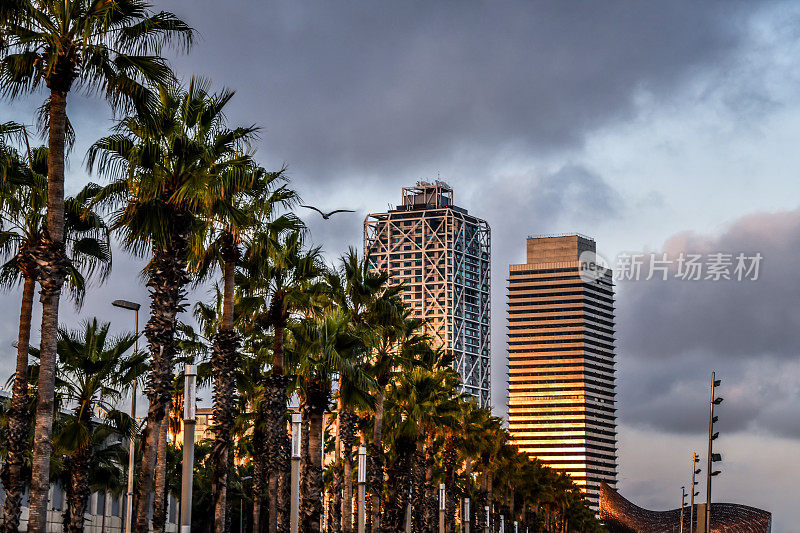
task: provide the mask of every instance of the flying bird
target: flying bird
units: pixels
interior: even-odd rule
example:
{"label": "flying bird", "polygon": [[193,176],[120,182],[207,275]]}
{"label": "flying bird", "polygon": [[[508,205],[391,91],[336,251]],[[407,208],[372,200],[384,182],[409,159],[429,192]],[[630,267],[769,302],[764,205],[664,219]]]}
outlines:
{"label": "flying bird", "polygon": [[327,220],[334,214],[342,212],[351,212],[349,213],[355,212],[354,210],[344,209],[340,209],[332,211],[326,213],[315,207],[308,205],[301,205],[301,207],[311,209],[320,213],[323,219]]}

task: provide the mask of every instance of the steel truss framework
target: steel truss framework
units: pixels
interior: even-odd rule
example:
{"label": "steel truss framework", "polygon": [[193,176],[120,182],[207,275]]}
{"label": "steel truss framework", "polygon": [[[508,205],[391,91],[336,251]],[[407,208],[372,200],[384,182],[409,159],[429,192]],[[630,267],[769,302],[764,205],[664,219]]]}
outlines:
{"label": "steel truss framework", "polygon": [[450,348],[455,356],[454,367],[462,377],[462,391],[475,396],[482,407],[491,403],[490,366],[490,259],[491,233],[487,223],[452,205],[452,190],[441,182],[414,187],[404,188],[404,204],[397,209],[382,213],[368,215],[364,222],[363,241],[364,250],[369,254],[372,268],[388,272],[392,283],[405,283],[404,300],[417,317],[426,319],[425,331],[433,338],[436,346]]}

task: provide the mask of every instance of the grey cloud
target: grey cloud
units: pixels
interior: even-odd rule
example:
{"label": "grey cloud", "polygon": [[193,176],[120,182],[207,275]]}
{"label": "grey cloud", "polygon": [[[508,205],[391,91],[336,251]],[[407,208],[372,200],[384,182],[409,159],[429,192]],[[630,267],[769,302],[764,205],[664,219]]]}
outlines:
{"label": "grey cloud", "polygon": [[664,95],[698,71],[725,67],[745,37],[745,21],[752,12],[752,3],[584,3],[579,5],[560,2],[445,3],[226,3],[227,15],[221,18],[216,3],[171,1],[163,4],[188,19],[203,35],[192,54],[175,59],[181,73],[201,72],[240,91],[231,114],[264,125],[263,147],[271,155],[290,162],[302,173],[322,182],[342,172],[391,172],[407,166],[409,160],[439,162],[453,153],[514,143],[531,154],[580,144],[587,131],[633,113],[632,98],[638,89]]}
{"label": "grey cloud", "polygon": [[800,437],[800,421],[791,409],[800,399],[800,379],[796,360],[800,352],[800,313],[797,308],[800,286],[796,281],[797,266],[800,262],[800,211],[796,211],[750,215],[737,220],[723,233],[717,236],[682,233],[668,239],[662,248],[673,258],[680,252],[695,253],[730,252],[761,253],[764,257],[758,281],[701,281],[659,280],[621,282],[618,295],[618,308],[620,417],[628,423],[684,433],[703,431],[710,372],[715,369],[724,381],[723,427],[728,431],[746,431],[756,429],[778,435]]}

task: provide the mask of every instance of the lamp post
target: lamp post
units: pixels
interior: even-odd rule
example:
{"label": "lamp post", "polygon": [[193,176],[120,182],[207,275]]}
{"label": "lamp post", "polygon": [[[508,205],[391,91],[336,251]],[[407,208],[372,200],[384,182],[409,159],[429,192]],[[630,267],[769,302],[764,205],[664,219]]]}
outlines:
{"label": "lamp post", "polygon": [[191,520],[194,450],[196,414],[195,404],[196,400],[196,381],[197,371],[195,365],[185,365],[184,407],[183,450],[181,501],[181,522],[180,533],[191,533]]}
{"label": "lamp post", "polygon": [[484,517],[484,533],[489,533],[490,529],[490,505],[489,507],[488,505],[484,507],[485,516]]}
{"label": "lamp post", "polygon": [[714,423],[718,422],[718,417],[714,415],[714,407],[722,403],[723,398],[715,396],[716,387],[721,386],[721,380],[715,379],[715,372],[712,372],[709,423],[708,451],[707,464],[707,497],[705,513],[705,533],[711,533],[710,520],[711,490],[712,490],[712,478],[720,473],[720,471],[712,471],[712,463],[721,461],[721,455],[713,452],[713,441],[718,438],[719,433],[714,431]]}
{"label": "lamp post", "polygon": [[357,530],[357,533],[365,533],[365,520],[366,516],[365,503],[365,492],[367,468],[366,453],[366,447],[362,445],[358,449],[358,499],[357,503],[358,507]]}
{"label": "lamp post", "polygon": [[695,496],[699,496],[699,491],[695,491],[695,487],[699,482],[695,481],[696,475],[700,473],[701,469],[697,468],[697,464],[699,461],[699,455],[693,452],[692,456],[692,460],[690,463],[692,470],[692,481],[690,497],[690,512],[689,533],[694,533],[694,510],[695,506],[694,501]]}
{"label": "lamp post", "polygon": [[463,512],[462,521],[464,533],[470,533],[470,498],[466,497],[463,502]]}
{"label": "lamp post", "polygon": [[446,498],[446,489],[444,483],[440,483],[439,486],[439,533],[445,533],[445,520]]}
{"label": "lamp post", "polygon": [[[244,494],[240,499],[240,533],[244,533],[244,510],[243,506],[244,498]],[[243,485],[244,481],[252,479],[252,476],[245,476],[240,480]],[[242,488],[243,491],[243,486]]]}
{"label": "lamp post", "polygon": [[290,533],[298,533],[299,523],[299,500],[300,496],[299,485],[299,470],[301,454],[301,424],[302,418],[300,413],[292,413],[291,422],[292,453],[291,464],[291,485],[290,490],[291,494],[290,511]]}
{"label": "lamp post", "polygon": [[[129,453],[126,506],[125,512],[124,533],[132,533],[133,504],[134,482],[134,472],[135,438],[131,438],[129,445]],[[134,355],[138,354],[138,313],[141,306],[138,303],[119,299],[112,302],[113,306],[120,308],[134,311],[134,327],[135,331],[134,350]],[[135,379],[131,388],[131,417],[135,427],[136,421],[136,404],[137,382]]]}
{"label": "lamp post", "polygon": [[679,529],[680,533],[684,533],[683,532],[684,510],[686,501],[686,495],[685,486],[681,486],[682,492],[682,498],[680,516],[680,527]]}

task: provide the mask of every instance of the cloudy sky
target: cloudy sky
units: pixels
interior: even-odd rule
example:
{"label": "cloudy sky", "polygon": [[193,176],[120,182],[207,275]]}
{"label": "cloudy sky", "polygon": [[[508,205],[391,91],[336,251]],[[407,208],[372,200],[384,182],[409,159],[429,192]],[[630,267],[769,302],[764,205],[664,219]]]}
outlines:
{"label": "cloudy sky", "polygon": [[[757,281],[621,281],[618,288],[619,485],[624,495],[655,510],[676,507],[689,474],[689,454],[704,451],[708,380],[713,369],[723,378],[719,448],[725,458],[714,499],[752,504],[774,512],[774,532],[800,531],[800,510],[795,503],[800,489],[800,289],[796,274],[800,260],[800,89],[800,4],[796,2],[250,2],[174,1],[161,3],[197,27],[200,37],[192,52],[173,61],[182,78],[199,74],[238,91],[227,116],[232,124],[260,124],[259,158],[269,168],[287,164],[295,186],[307,202],[329,209],[347,207],[359,212],[323,221],[308,213],[313,238],[332,258],[360,240],[364,215],[399,202],[401,186],[439,177],[454,186],[456,203],[490,222],[493,233],[493,398],[498,412],[505,412],[505,279],[509,263],[523,262],[525,235],[580,232],[596,238],[599,251],[611,260],[621,253],[762,253],[763,259]],[[80,314],[65,305],[64,320],[71,323],[96,314],[122,327],[129,316],[107,305],[112,298],[147,299],[136,275],[142,264],[118,252],[111,280],[93,292]],[[79,138],[69,168],[70,191],[91,179],[82,168],[86,147],[112,124],[102,102],[76,96],[68,108]],[[19,293],[5,294],[0,339],[8,355],[2,361],[7,374],[12,366]],[[29,122],[39,98],[0,106],[0,118]]]}

